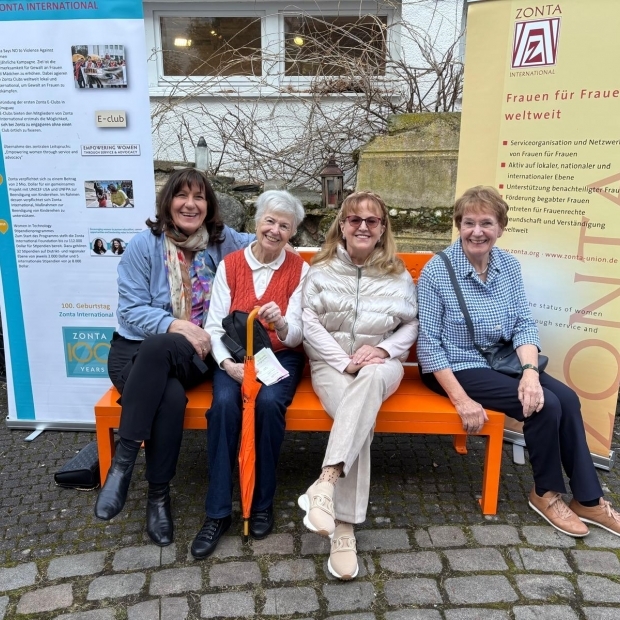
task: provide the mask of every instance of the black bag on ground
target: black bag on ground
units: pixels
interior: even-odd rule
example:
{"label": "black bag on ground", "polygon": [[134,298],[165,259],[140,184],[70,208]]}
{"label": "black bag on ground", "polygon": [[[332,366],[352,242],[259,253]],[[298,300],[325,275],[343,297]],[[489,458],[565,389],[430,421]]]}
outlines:
{"label": "black bag on ground", "polygon": [[[222,320],[222,325],[225,333],[221,340],[223,344],[227,347],[235,361],[239,363],[243,362],[246,355],[247,341],[247,321],[250,313],[240,311],[234,311]],[[265,348],[272,348],[271,341],[267,332],[263,325],[256,319],[254,319],[254,354]]]}
{"label": "black bag on ground", "polygon": [[73,488],[79,490],[92,490],[98,487],[100,483],[100,473],[97,446],[97,441],[92,441],[81,450],[54,474],[54,480],[57,486],[68,488]]}

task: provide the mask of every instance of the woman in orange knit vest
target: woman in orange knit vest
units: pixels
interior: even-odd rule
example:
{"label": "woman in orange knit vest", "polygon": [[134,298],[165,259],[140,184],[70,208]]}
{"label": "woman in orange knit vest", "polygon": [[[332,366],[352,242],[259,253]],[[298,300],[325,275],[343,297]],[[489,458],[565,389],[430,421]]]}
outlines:
{"label": "woman in orange knit vest", "polygon": [[233,310],[249,311],[260,306],[258,318],[265,327],[274,326],[269,335],[274,353],[281,365],[289,372],[289,376],[272,385],[261,387],[256,402],[256,480],[250,519],[250,535],[255,539],[265,538],[273,528],[273,502],[276,486],[276,469],[285,430],[285,414],[301,378],[305,359],[300,347],[302,340],[301,307],[301,290],[308,266],[295,252],[286,251],[285,247],[305,216],[301,202],[286,191],[267,191],[260,196],[256,205],[256,241],[245,249],[227,255],[218,268],[214,282],[208,318],[205,329],[211,335],[212,355],[217,364],[213,379],[213,402],[207,413],[207,454],[209,469],[209,484],[205,502],[206,520],[193,541],[191,552],[196,559],[206,558],[214,551],[219,540],[231,524],[233,473],[241,429],[243,364],[235,362],[221,339],[224,334],[222,320]]}

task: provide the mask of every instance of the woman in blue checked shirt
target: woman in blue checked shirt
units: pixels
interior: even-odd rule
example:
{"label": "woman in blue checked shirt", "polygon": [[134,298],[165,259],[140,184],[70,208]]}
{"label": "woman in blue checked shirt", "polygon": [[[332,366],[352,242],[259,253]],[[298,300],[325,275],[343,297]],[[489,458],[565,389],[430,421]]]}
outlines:
{"label": "woman in blue checked shirt", "polygon": [[[510,254],[494,246],[508,222],[508,206],[494,188],[479,186],[467,190],[455,203],[454,220],[461,237],[445,250],[454,270],[474,325],[476,344],[484,348],[502,339],[513,342],[522,366],[522,377],[514,378],[492,370],[472,341],[445,264],[440,257],[435,257],[426,265],[419,279],[418,294],[420,328],[417,352],[424,382],[431,390],[449,397],[463,421],[463,428],[469,433],[477,433],[487,419],[485,408],[500,411],[524,424],[524,436],[533,472],[534,486],[529,495],[529,505],[559,531],[574,537],[582,537],[590,533],[586,523],[594,524],[620,536],[620,515],[605,499],[587,446],[579,399],[570,388],[537,368],[540,343],[537,328],[530,312],[518,261]],[[573,498],[568,506],[561,495],[566,492],[562,468],[569,479]]]}

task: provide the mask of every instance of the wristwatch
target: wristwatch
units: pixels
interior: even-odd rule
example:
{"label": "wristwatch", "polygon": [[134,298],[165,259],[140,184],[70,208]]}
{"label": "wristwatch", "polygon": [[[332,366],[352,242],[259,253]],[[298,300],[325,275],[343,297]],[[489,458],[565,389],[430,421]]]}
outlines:
{"label": "wristwatch", "polygon": [[282,318],[284,322],[283,326],[280,327],[282,328],[276,328],[276,332],[280,332],[287,328],[288,327],[288,323],[286,317],[284,316],[282,316]]}
{"label": "wristwatch", "polygon": [[537,372],[538,373],[540,372],[538,367],[532,364],[526,364],[521,366],[521,370],[524,371],[528,369],[531,369]]}

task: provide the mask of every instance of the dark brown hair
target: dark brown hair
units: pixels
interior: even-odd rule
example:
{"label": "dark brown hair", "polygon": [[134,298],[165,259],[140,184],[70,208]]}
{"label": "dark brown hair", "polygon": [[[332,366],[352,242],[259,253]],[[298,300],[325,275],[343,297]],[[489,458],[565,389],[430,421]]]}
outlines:
{"label": "dark brown hair", "polygon": [[479,185],[466,190],[462,196],[455,203],[453,219],[456,226],[459,230],[464,215],[467,210],[476,211],[487,211],[493,213],[502,229],[506,227],[508,223],[508,215],[507,217],[508,205],[496,189],[490,186],[485,186]]}
{"label": "dark brown hair", "polygon": [[204,192],[207,204],[207,214],[203,224],[207,230],[210,239],[214,239],[215,244],[223,241],[222,233],[224,225],[220,217],[218,201],[215,193],[205,174],[193,168],[185,168],[173,172],[157,195],[155,220],[147,219],[146,224],[155,235],[161,235],[165,229],[174,227],[170,210],[173,197],[185,187],[197,189]]}

